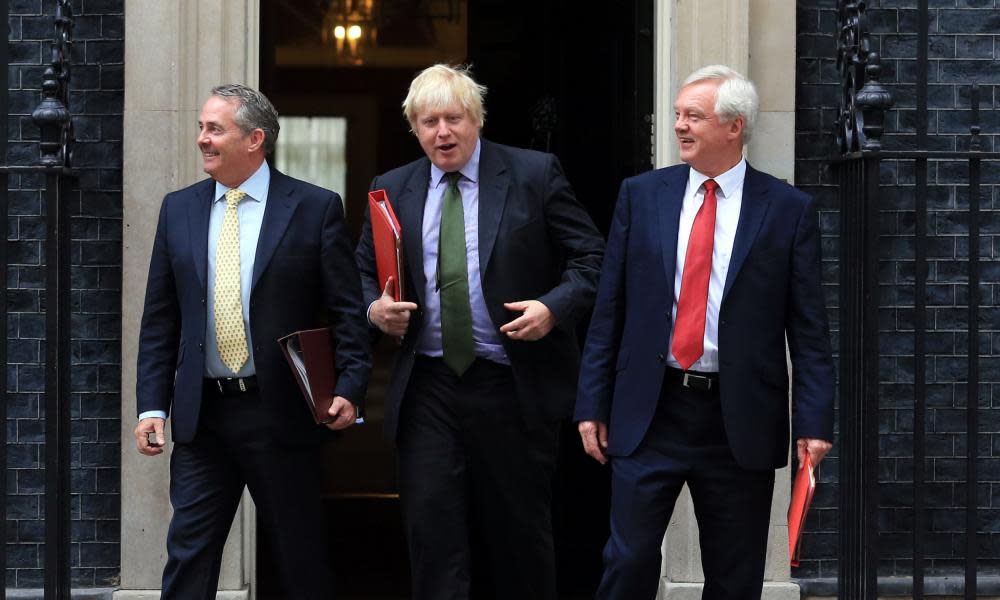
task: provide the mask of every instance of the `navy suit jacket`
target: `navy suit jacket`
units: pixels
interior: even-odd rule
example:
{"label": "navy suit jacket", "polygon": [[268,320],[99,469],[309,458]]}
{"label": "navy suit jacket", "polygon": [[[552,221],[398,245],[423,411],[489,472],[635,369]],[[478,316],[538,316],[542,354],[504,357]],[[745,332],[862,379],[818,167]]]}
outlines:
{"label": "navy suit jacket", "polygon": [[[535,299],[546,305],[556,318],[556,326],[542,339],[530,342],[512,340],[500,333],[502,343],[511,363],[516,391],[524,418],[530,423],[568,418],[572,410],[579,365],[579,347],[574,326],[592,307],[605,242],[585,210],[576,199],[555,155],[496,144],[483,139],[480,157],[479,190],[479,246],[482,289],[490,317],[496,329],[520,315],[504,309],[504,302]],[[431,162],[425,157],[376,177],[371,188],[385,190],[402,229],[405,258],[405,291],[408,299],[423,307],[425,290],[422,237],[424,208],[429,186]],[[422,310],[412,313],[408,331],[395,357],[386,394],[386,436],[394,441],[400,406],[414,363],[416,343],[424,323]],[[381,297],[368,215],[356,253],[366,306]]]}
{"label": "navy suit jacket", "polygon": [[[335,356],[339,378],[334,393],[362,405],[370,370],[369,338],[363,314],[358,274],[352,258],[341,198],[335,193],[292,178],[271,168],[271,178],[262,226],[256,250],[249,310],[249,323],[260,396],[273,416],[274,433],[291,442],[314,443],[325,429],[314,424],[276,339],[294,331],[330,325],[336,342]],[[202,402],[207,312],[207,263],[209,216],[215,188],[215,180],[208,179],[166,196],[162,202],[150,265],[137,359],[137,411],[164,410],[171,414],[174,440],[181,443],[191,442],[197,431]]]}
{"label": "navy suit jacket", "polygon": [[[793,428],[797,437],[833,439],[834,372],[821,282],[820,239],[816,209],[812,198],[775,178],[748,167],[744,183],[742,206],[720,309],[719,324],[720,393],[724,424],[731,449],[740,466],[752,469],[771,469],[786,465],[789,446],[787,342],[792,365]],[[689,169],[686,164],[645,173],[623,181],[613,219],[594,312],[583,355],[575,419],[608,423],[608,454],[614,457],[631,455],[646,435],[657,407],[669,353],[679,220]]]}

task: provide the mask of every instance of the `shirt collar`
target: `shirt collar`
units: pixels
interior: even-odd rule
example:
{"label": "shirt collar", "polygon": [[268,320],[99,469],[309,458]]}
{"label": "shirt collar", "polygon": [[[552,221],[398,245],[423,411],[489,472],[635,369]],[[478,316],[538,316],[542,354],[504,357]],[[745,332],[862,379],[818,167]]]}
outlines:
{"label": "shirt collar", "polygon": [[[245,193],[247,198],[259,202],[263,201],[266,196],[269,185],[270,177],[270,171],[267,161],[264,161],[254,174],[241,184],[236,187]],[[216,180],[215,191],[215,200],[216,202],[222,199],[230,188],[221,183]]]}
{"label": "shirt collar", "polygon": [[729,198],[738,189],[742,187],[744,182],[747,165],[745,158],[742,158],[737,164],[725,172],[716,177],[712,178],[699,172],[693,168],[690,169],[689,178],[689,183],[694,191],[698,190],[706,180],[713,179],[718,185],[722,192],[723,198]]}
{"label": "shirt collar", "polygon": [[[474,183],[478,182],[481,147],[481,140],[477,139],[475,149],[470,159],[459,171],[464,177]],[[432,163],[431,164],[431,187],[437,187],[446,175],[448,174]]]}

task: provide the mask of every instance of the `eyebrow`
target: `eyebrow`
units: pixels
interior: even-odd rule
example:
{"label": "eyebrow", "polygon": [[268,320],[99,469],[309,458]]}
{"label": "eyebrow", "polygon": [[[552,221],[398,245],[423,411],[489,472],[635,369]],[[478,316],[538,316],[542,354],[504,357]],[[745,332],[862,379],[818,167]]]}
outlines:
{"label": "eyebrow", "polygon": [[688,106],[683,108],[675,105],[673,110],[677,113],[685,112],[690,113],[694,113],[704,115],[709,114],[698,107]]}

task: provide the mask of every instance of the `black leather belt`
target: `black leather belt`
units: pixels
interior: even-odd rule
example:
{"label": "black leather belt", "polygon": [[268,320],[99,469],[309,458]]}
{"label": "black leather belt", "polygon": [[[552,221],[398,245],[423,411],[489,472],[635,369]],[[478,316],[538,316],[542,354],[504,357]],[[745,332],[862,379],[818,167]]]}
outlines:
{"label": "black leather belt", "polygon": [[684,388],[699,391],[710,391],[718,389],[718,373],[709,372],[684,371],[671,367],[667,367],[666,374],[668,381],[678,384]]}
{"label": "black leather belt", "polygon": [[209,392],[222,396],[227,395],[243,393],[256,390],[258,386],[256,376],[252,375],[244,378],[238,378],[204,379],[204,389]]}

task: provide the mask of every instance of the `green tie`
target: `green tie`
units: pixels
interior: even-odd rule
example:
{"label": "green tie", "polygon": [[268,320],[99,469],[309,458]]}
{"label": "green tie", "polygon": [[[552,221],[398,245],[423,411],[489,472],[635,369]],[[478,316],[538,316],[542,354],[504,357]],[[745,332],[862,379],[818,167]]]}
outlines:
{"label": "green tie", "polygon": [[444,195],[440,227],[438,261],[438,285],[440,293],[443,358],[446,365],[459,375],[463,374],[474,361],[472,330],[472,319],[469,294],[464,213],[462,200],[458,185],[460,172],[447,173],[448,185]]}

